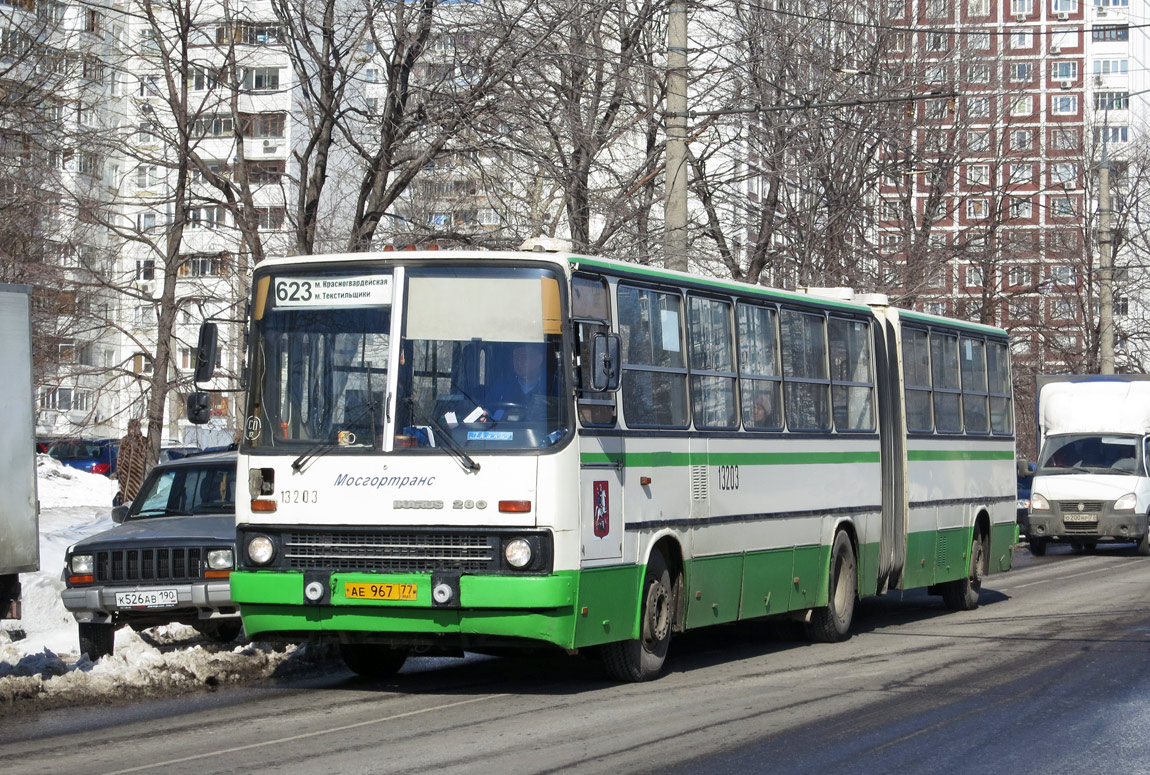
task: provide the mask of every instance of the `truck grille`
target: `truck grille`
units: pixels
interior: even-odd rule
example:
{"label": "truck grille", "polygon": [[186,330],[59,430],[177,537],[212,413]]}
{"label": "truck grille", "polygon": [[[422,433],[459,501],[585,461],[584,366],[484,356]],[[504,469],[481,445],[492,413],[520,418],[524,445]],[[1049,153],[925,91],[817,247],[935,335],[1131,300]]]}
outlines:
{"label": "truck grille", "polygon": [[283,549],[287,567],[294,569],[320,569],[368,571],[427,573],[442,570],[457,570],[467,572],[482,572],[498,565],[498,537],[490,534],[402,532],[294,532],[285,533]]}
{"label": "truck grille", "polygon": [[1096,501],[1064,501],[1059,503],[1059,508],[1062,513],[1098,513],[1102,511],[1103,506],[1102,502]]}
{"label": "truck grille", "polygon": [[160,582],[198,579],[203,577],[202,547],[175,548],[164,548],[95,551],[95,576],[97,582],[148,581]]}

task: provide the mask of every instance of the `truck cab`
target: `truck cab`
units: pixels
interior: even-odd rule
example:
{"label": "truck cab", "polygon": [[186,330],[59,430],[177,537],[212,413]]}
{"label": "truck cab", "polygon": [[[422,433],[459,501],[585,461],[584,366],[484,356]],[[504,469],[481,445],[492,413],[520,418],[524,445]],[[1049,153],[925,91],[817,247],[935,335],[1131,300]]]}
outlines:
{"label": "truck cab", "polygon": [[1124,376],[1095,376],[1061,380],[1039,386],[1039,415],[1042,444],[1033,481],[1026,534],[1032,554],[1043,555],[1050,543],[1067,543],[1080,550],[1091,551],[1101,542],[1134,542],[1140,554],[1150,556],[1150,448],[1150,381]]}

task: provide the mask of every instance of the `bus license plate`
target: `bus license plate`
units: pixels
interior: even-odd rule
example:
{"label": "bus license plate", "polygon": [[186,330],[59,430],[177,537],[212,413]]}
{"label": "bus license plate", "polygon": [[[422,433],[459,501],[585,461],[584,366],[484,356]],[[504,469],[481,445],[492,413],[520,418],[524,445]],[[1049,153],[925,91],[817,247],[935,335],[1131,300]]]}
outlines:
{"label": "bus license plate", "polygon": [[118,608],[158,608],[171,607],[178,604],[178,597],[176,589],[156,589],[154,590],[146,590],[123,592],[116,592],[116,604]]}
{"label": "bus license plate", "polygon": [[417,597],[417,591],[418,585],[407,583],[377,583],[345,582],[344,591],[348,599],[400,601],[415,601]]}
{"label": "bus license plate", "polygon": [[1097,516],[1093,514],[1073,513],[1063,515],[1063,521],[1069,523],[1078,523],[1097,522]]}

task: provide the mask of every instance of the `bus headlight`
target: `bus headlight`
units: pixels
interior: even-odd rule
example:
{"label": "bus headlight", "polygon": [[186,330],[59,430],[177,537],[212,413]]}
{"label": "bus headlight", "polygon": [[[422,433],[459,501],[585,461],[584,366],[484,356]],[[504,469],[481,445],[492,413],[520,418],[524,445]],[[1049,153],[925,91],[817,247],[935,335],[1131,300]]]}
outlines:
{"label": "bus headlight", "polygon": [[533,556],[531,545],[527,540],[521,538],[517,538],[507,542],[504,548],[504,555],[509,565],[515,568],[522,568],[527,567],[531,563]]}
{"label": "bus headlight", "polygon": [[1135,493],[1129,493],[1122,496],[1115,501],[1112,508],[1113,511],[1135,511],[1137,504],[1137,498]]}
{"label": "bus headlight", "polygon": [[1030,505],[1032,511],[1046,511],[1050,509],[1049,503],[1045,497],[1038,493],[1032,493]]}
{"label": "bus headlight", "polygon": [[70,561],[70,569],[72,574],[77,575],[91,575],[94,571],[93,555],[85,554],[73,555]]}
{"label": "bus headlight", "polygon": [[259,535],[250,539],[247,546],[247,552],[248,556],[254,564],[261,565],[265,565],[271,562],[275,556],[275,547],[270,537]]}
{"label": "bus headlight", "polygon": [[208,568],[214,570],[227,570],[233,568],[234,560],[232,549],[217,549],[208,551],[206,560]]}

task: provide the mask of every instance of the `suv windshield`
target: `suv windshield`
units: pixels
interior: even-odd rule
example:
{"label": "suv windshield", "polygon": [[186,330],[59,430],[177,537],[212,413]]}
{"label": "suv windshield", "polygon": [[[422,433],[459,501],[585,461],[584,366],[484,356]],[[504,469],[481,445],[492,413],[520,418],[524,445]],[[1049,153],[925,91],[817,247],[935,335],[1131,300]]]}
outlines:
{"label": "suv windshield", "polygon": [[131,507],[129,518],[138,518],[208,514],[234,514],[237,470],[234,463],[211,466],[182,466],[154,471],[149,477]]}
{"label": "suv windshield", "polygon": [[[269,290],[266,309],[256,308],[251,404],[244,448],[280,448],[297,454],[311,449],[420,451],[427,454],[452,454],[465,450],[508,451],[549,447],[564,437],[569,426],[568,391],[564,386],[559,279],[551,270],[527,266],[483,267],[453,265],[407,269],[402,281],[404,320],[394,320],[396,274],[389,270],[339,270],[322,267],[264,278]],[[316,293],[341,284],[360,291],[342,296]],[[387,394],[395,389],[394,416],[387,416]]]}
{"label": "suv windshield", "polygon": [[1144,454],[1142,436],[1107,434],[1071,434],[1047,437],[1040,456],[1039,475],[1073,474],[1080,473],[1127,474],[1144,475]]}

